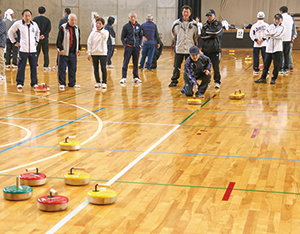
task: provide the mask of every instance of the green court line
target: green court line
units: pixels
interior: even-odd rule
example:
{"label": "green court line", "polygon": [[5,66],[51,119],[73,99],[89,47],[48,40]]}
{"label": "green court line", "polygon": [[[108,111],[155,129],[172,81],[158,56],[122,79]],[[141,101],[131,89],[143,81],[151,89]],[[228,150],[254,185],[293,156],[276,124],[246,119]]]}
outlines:
{"label": "green court line", "polygon": [[78,95],[83,94],[87,92],[89,92],[89,90],[81,93],[80,93],[69,96],[55,101],[45,104],[32,108],[28,110],[23,111],[12,115],[1,118],[0,117],[0,121],[4,119],[8,119],[7,118],[15,116],[26,112],[40,108],[51,104],[51,103],[55,103],[63,100],[71,98]]}
{"label": "green court line", "polygon": [[[40,97],[32,99],[31,100],[18,103],[5,107],[1,108],[0,109],[1,110],[16,106],[23,104],[27,102],[31,102],[35,100],[42,98]],[[46,97],[57,94],[59,93],[54,93],[52,94],[47,95],[44,97]]]}
{"label": "green court line", "polygon": [[192,113],[180,123],[178,124],[181,125],[185,122],[197,112],[205,105],[217,95],[215,94],[214,96],[210,98],[196,110]]}
{"label": "green court line", "polygon": [[[143,182],[123,181],[116,181],[116,183],[132,184],[143,185],[163,186],[173,187],[190,188],[209,189],[221,190],[225,190],[228,188],[218,187],[205,186],[187,185],[173,184],[153,183]],[[300,195],[300,193],[287,192],[275,191],[260,190],[248,189],[243,189],[233,188],[233,190],[238,191],[251,192],[270,193],[277,194],[296,195]],[[0,174],[0,176],[12,177],[16,177],[18,175]],[[107,182],[110,180],[103,180],[91,179],[91,181],[100,182]],[[62,177],[46,177],[49,179],[65,179]]]}

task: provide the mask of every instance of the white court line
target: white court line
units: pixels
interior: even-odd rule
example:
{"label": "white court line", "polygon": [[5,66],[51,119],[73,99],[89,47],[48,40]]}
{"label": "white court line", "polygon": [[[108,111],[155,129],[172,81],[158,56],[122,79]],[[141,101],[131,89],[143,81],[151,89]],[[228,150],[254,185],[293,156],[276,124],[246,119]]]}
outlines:
{"label": "white court line", "polygon": [[[143,153],[137,158],[133,161],[115,176],[105,184],[110,185],[112,184],[129,170],[135,165],[142,159],[150,152],[161,143],[174,132],[182,125],[176,125],[175,127],[160,139]],[[90,203],[86,200],[78,206],[70,213],[66,216],[48,231],[46,234],[52,234],[56,232],[71,219],[78,213],[86,206]]]}
{"label": "white court line", "polygon": [[[61,101],[58,101],[58,102],[73,106],[77,108],[81,109],[89,113],[95,117],[98,121],[98,128],[96,132],[89,138],[80,144],[83,145],[94,139],[101,131],[103,126],[102,120],[94,113],[82,107],[78,106],[77,105]],[[6,172],[21,168],[29,166],[40,162],[48,160],[66,153],[69,151],[64,151],[59,153],[58,153],[43,159],[38,160],[30,163],[12,168],[0,171],[0,174]],[[57,101],[57,100],[49,98],[43,98],[48,99],[53,101]],[[28,96],[32,96],[37,97],[34,95],[25,95]],[[6,93],[10,93],[12,92],[8,92]],[[14,94],[16,94],[15,92]],[[20,95],[22,95],[21,93]]]}
{"label": "white court line", "polygon": [[17,141],[3,145],[0,145],[0,148],[9,146],[15,144],[16,144],[23,141],[27,140],[31,135],[31,131],[26,128],[19,125],[14,124],[12,123],[4,122],[0,122],[0,124],[5,124],[15,126],[20,128],[26,131],[27,133],[27,135],[23,138]]}

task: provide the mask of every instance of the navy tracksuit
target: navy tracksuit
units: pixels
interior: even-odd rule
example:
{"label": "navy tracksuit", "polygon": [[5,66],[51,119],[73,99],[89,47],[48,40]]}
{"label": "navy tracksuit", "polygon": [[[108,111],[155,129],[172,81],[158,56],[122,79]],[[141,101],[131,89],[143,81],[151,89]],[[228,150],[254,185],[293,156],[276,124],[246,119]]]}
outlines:
{"label": "navy tracksuit", "polygon": [[142,30],[140,25],[136,22],[134,25],[129,21],[128,23],[123,26],[121,37],[121,40],[123,44],[124,48],[124,58],[122,70],[122,78],[126,78],[127,76],[128,64],[130,60],[131,56],[132,57],[133,67],[133,78],[139,78],[138,71],[138,62],[139,58],[140,48],[142,41]]}

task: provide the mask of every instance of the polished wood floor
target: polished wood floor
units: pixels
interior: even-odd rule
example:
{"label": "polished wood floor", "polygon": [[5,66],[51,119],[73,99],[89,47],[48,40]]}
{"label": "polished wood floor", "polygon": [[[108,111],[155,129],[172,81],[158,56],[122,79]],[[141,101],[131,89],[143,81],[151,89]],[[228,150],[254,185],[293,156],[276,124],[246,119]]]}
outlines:
{"label": "polished wood floor", "polygon": [[[245,57],[252,54],[251,50],[235,50],[235,54],[229,56],[229,50],[222,50],[221,68],[222,82],[220,91],[214,90],[214,84],[207,90],[202,106],[187,105],[187,97],[179,93],[183,83],[182,75],[178,87],[168,88],[172,73],[173,55],[171,49],[166,49],[158,63],[158,69],[153,72],[139,72],[143,83],[139,85],[131,84],[132,68],[128,71],[128,82],[124,88],[120,85],[123,50],[119,47],[113,57],[114,69],[108,69],[107,91],[93,89],[95,83],[92,66],[85,54],[78,58],[77,84],[81,85],[80,89],[69,88],[59,92],[56,71],[44,72],[40,65],[38,69],[39,83],[45,82],[52,87],[48,94],[34,92],[29,85],[29,68],[26,69],[26,82],[22,92],[17,92],[15,80],[16,71],[6,70],[6,80],[0,84],[0,157],[0,188],[15,184],[14,176],[25,172],[26,167],[37,167],[49,177],[45,186],[33,188],[33,196],[30,200],[14,202],[0,199],[0,219],[1,233],[54,233],[53,228],[65,217],[72,217],[59,228],[56,233],[168,233],[172,234],[253,233],[300,233],[300,148],[299,144],[300,86],[299,51],[294,51],[294,71],[288,75],[279,75],[276,85],[264,84],[256,84],[252,82],[260,76],[253,76],[251,64]],[[86,205],[73,215],[73,211],[86,201],[87,193],[97,183],[112,183],[111,188],[118,193],[117,203],[110,205]],[[37,209],[37,198],[48,194],[51,187],[70,199],[68,210],[60,212],[44,212]],[[85,167],[93,179],[89,185],[81,187],[64,185],[63,175],[73,166]],[[81,151],[60,153],[59,143],[68,135],[75,135],[83,143]],[[231,100],[227,97],[236,89],[240,89],[247,95],[241,100]],[[142,155],[142,159],[115,181],[112,179],[127,166]],[[51,47],[50,66],[55,66],[56,51]],[[227,194],[229,183],[235,183],[231,194]]]}

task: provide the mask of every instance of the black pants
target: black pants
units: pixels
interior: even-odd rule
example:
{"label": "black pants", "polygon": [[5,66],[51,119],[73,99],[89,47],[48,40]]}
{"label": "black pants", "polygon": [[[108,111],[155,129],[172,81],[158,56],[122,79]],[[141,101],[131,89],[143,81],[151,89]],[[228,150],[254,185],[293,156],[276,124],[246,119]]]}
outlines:
{"label": "black pants", "polygon": [[290,45],[290,41],[284,41],[283,44],[283,55],[284,61],[283,70],[286,71],[289,69],[289,59]]}
{"label": "black pants", "polygon": [[[199,95],[204,95],[205,92],[208,86],[209,81],[210,82],[211,77],[210,73],[209,75],[207,75],[204,73],[202,73],[201,76],[196,78],[197,80],[201,80],[201,85],[197,84],[198,86],[198,90],[196,94]],[[193,88],[194,84],[185,72],[183,78],[184,78],[185,84],[182,89],[184,92],[186,96],[192,96],[193,94]]]}
{"label": "black pants", "polygon": [[29,61],[31,76],[31,81],[30,85],[33,86],[37,84],[38,83],[37,78],[37,71],[36,64],[37,60],[36,53],[29,53],[19,52],[19,59],[17,75],[16,79],[17,85],[21,84],[23,86],[24,84],[25,72],[27,61],[28,59]]}
{"label": "black pants", "polygon": [[189,56],[189,54],[181,54],[175,53],[174,66],[173,75],[171,79],[172,81],[172,83],[176,83],[177,85],[178,81],[179,77],[180,77],[180,73],[181,65],[183,61],[183,58],[185,58],[185,61]]}
{"label": "black pants", "polygon": [[107,55],[107,65],[111,65],[111,58],[113,57],[115,45],[107,45],[108,50]]}
{"label": "black pants", "polygon": [[127,76],[128,65],[131,57],[132,57],[133,67],[133,78],[139,78],[138,71],[138,62],[139,58],[140,48],[139,46],[135,47],[131,47],[127,46],[124,49],[124,57],[122,71],[122,78],[126,78]]}
{"label": "black pants", "polygon": [[282,64],[282,52],[276,52],[274,53],[266,53],[266,58],[263,71],[261,78],[262,79],[266,79],[268,72],[270,66],[273,59],[274,70],[273,71],[273,75],[272,79],[276,80],[278,76],[278,74],[280,67]]}
{"label": "black pants", "polygon": [[69,81],[68,86],[70,87],[74,87],[75,84],[76,86],[76,80],[77,62],[77,55],[74,53],[70,53],[69,51],[69,56],[61,55],[59,55],[58,68],[58,76],[59,84],[61,85],[65,85],[66,87],[66,67],[68,67],[68,77]]}
{"label": "black pants", "polygon": [[208,53],[204,52],[204,55],[208,56],[210,59],[213,66],[214,74],[214,81],[215,83],[219,83],[220,85],[221,81],[221,78],[219,65],[220,61],[220,53],[218,52],[214,52]]}
{"label": "black pants", "polygon": [[261,51],[262,56],[263,60],[264,63],[265,61],[266,54],[265,50],[266,52],[266,47],[254,47],[253,50],[253,61],[254,59],[253,66],[253,70],[257,72],[259,71],[259,52]]}
{"label": "black pants", "polygon": [[99,73],[99,61],[100,61],[102,76],[102,83],[105,83],[105,85],[107,81],[107,77],[106,62],[107,56],[101,56],[93,55],[92,58],[93,63],[94,71],[95,78],[97,83],[101,83]]}
{"label": "black pants", "polygon": [[44,67],[48,67],[49,65],[49,46],[48,37],[46,40],[46,38],[44,39],[39,41],[38,45],[37,46],[37,60],[38,60],[41,49],[41,47],[44,55]]}
{"label": "black pants", "polygon": [[6,60],[5,64],[8,65],[10,65],[11,59],[12,57],[12,64],[17,66],[18,65],[17,58],[18,51],[18,47],[17,47],[12,43],[11,43],[10,39],[6,39],[6,54],[5,58]]}

